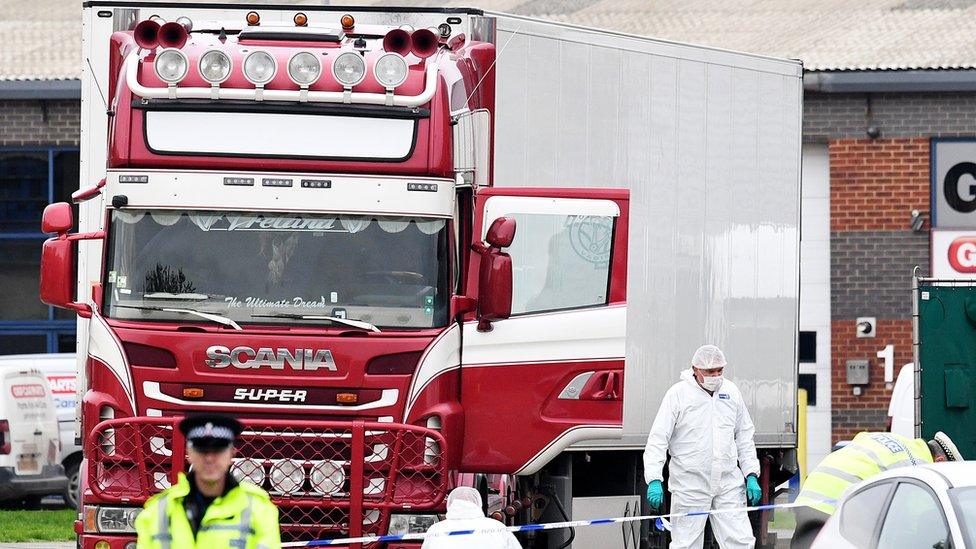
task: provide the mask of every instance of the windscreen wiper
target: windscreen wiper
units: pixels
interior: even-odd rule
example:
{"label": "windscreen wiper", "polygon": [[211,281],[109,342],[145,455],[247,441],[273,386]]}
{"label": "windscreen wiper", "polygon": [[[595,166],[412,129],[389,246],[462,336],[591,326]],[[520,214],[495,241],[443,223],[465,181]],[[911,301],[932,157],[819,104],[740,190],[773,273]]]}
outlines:
{"label": "windscreen wiper", "polygon": [[264,313],[252,314],[251,317],[278,318],[286,318],[304,320],[324,320],[339,324],[346,326],[374,332],[380,332],[379,328],[368,322],[325,315],[306,315],[294,313],[272,312],[274,313]]}
{"label": "windscreen wiper", "polygon": [[180,293],[158,292],[147,293],[142,296],[143,299],[160,300],[196,301],[206,300],[210,298],[210,296],[206,294],[194,293]]}
{"label": "windscreen wiper", "polygon": [[209,313],[183,308],[151,307],[146,306],[124,305],[118,304],[117,307],[129,308],[141,310],[160,311],[194,315],[232,328],[239,331],[243,331],[239,324],[229,318],[212,313]]}

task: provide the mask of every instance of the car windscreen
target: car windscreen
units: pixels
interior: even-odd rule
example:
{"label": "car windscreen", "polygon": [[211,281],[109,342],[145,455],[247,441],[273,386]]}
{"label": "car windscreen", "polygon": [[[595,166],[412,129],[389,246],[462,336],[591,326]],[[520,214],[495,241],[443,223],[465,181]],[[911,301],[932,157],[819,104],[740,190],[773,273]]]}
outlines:
{"label": "car windscreen", "polygon": [[298,318],[305,316],[330,316],[359,320],[384,328],[427,328],[446,325],[448,315],[450,267],[447,220],[434,218],[174,210],[114,210],[112,214],[105,284],[104,312],[108,317],[127,320],[199,322],[199,316],[189,316],[176,310],[218,315],[240,323],[314,324],[317,320]]}
{"label": "car windscreen", "polygon": [[949,489],[949,495],[964,535],[965,543],[965,547],[971,549],[976,549],[976,487],[964,487]]}

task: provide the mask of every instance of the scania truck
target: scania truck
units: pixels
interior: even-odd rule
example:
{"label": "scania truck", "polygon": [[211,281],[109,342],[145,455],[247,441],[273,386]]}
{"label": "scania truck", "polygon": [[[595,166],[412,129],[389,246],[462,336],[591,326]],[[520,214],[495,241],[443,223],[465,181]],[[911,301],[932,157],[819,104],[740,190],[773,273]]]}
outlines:
{"label": "scania truck", "polygon": [[[722,345],[755,422],[766,496],[795,469],[802,64],[467,8],[407,8],[89,1],[84,6],[81,180],[73,201],[47,207],[41,277],[42,301],[78,312],[79,430],[84,442],[82,513],[76,526],[83,549],[130,546],[133,518],[146,498],[170,485],[185,466],[185,443],[173,426],[185,414],[205,409],[233,414],[245,423],[232,472],[266,488],[279,508],[283,540],[299,541],[424,530],[443,510],[446,491],[461,483],[479,488],[493,517],[512,523],[641,513],[641,451],[661,398],[701,343]],[[525,545],[593,547],[593,530],[528,534]],[[617,529],[597,535],[632,545],[661,539]],[[418,543],[390,542],[389,549],[420,547]]]}

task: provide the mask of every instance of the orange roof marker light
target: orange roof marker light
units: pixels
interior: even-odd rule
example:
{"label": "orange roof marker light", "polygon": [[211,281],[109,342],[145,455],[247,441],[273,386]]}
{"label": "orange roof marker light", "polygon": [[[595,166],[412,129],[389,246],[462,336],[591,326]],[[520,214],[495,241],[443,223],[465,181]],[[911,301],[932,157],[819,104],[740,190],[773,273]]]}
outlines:
{"label": "orange roof marker light", "polygon": [[355,25],[355,20],[353,16],[349,14],[346,14],[341,17],[340,22],[341,25],[344,30],[348,30],[352,29]]}
{"label": "orange roof marker light", "polygon": [[256,26],[260,24],[260,16],[257,11],[252,11],[247,13],[246,17],[246,21],[249,26]]}
{"label": "orange roof marker light", "polygon": [[293,19],[295,25],[300,27],[307,26],[308,22],[308,18],[307,18],[306,14],[300,12],[296,13]]}

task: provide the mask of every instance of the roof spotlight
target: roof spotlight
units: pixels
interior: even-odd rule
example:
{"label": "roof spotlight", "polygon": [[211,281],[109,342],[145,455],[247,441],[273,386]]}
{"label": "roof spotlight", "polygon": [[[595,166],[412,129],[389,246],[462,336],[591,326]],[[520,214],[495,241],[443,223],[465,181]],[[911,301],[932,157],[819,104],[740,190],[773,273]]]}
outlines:
{"label": "roof spotlight", "polygon": [[315,83],[318,79],[321,73],[321,64],[317,56],[307,51],[303,51],[295,54],[290,58],[287,69],[289,76],[294,83],[303,87],[307,87]]}
{"label": "roof spotlight", "polygon": [[397,87],[404,83],[407,78],[408,73],[408,69],[406,61],[401,55],[389,51],[378,58],[373,67],[373,72],[377,81],[387,89],[392,89]]}
{"label": "roof spotlight", "polygon": [[199,70],[202,78],[211,84],[219,84],[225,81],[229,78],[232,67],[232,62],[229,56],[225,52],[218,50],[209,50],[202,55],[199,62]]}
{"label": "roof spotlight", "polygon": [[335,79],[345,87],[350,88],[362,82],[365,77],[366,69],[365,62],[360,54],[353,52],[347,52],[338,56],[334,61],[332,65],[332,72]]}
{"label": "roof spotlight", "polygon": [[188,63],[186,56],[180,51],[176,49],[164,49],[156,57],[154,64],[155,71],[157,75],[161,80],[170,85],[174,85],[178,83],[187,75]]}
{"label": "roof spotlight", "polygon": [[275,76],[277,69],[275,58],[269,53],[265,51],[257,50],[248,54],[243,63],[243,71],[246,79],[253,84],[261,86],[271,81]]}

